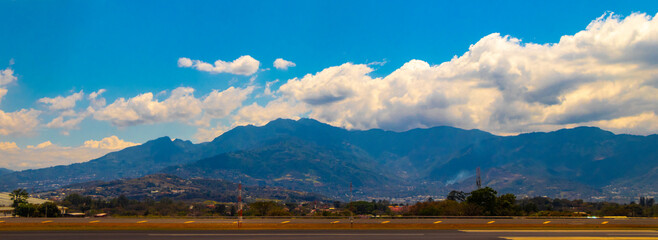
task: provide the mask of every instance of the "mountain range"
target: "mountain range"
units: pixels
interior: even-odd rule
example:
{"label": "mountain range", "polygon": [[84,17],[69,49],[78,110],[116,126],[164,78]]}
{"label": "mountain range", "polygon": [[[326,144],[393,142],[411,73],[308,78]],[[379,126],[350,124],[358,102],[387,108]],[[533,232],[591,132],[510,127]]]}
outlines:
{"label": "mountain range", "polygon": [[418,200],[429,197],[442,197],[453,189],[467,191],[475,189],[475,169],[481,167],[483,185],[522,196],[542,196],[591,200],[626,201],[635,196],[653,196],[658,185],[658,136],[617,135],[594,127],[581,127],[542,133],[530,133],[513,136],[498,136],[479,130],[465,130],[446,126],[397,132],[375,129],[363,131],[338,128],[310,119],[291,120],[279,119],[260,127],[250,126],[237,127],[208,142],[198,144],[164,137],[116,152],[88,162],[42,169],[20,171],[0,175],[0,191],[9,191],[18,187],[39,191],[55,189],[66,185],[91,181],[109,181],[118,179],[137,178],[156,173],[164,173],[187,179],[219,179],[251,185],[281,187],[296,191],[314,192],[336,199],[348,199],[350,182],[354,187],[354,196],[360,198],[387,198],[395,200]]}
{"label": "mountain range", "polygon": [[4,168],[0,168],[0,175],[8,174],[9,173],[13,172],[13,170],[8,169]]}

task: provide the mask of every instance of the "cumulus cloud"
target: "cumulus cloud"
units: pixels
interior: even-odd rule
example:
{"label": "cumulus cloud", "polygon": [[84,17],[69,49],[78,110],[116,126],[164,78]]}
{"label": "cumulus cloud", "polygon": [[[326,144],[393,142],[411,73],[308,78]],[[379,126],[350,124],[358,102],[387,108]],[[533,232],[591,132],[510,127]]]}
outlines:
{"label": "cumulus cloud", "polygon": [[100,157],[110,152],[118,150],[127,147],[137,145],[134,143],[124,141],[115,136],[111,136],[98,141],[93,140],[85,141],[84,145],[75,147],[70,147],[60,146],[49,141],[46,141],[35,146],[30,145],[23,149],[19,148],[14,142],[0,142],[0,167],[16,170],[33,169],[84,162]]}
{"label": "cumulus cloud", "polygon": [[18,77],[14,76],[14,70],[8,67],[9,68],[3,69],[5,70],[0,71],[0,86],[7,85],[17,80],[17,78]]}
{"label": "cumulus cloud", "polygon": [[149,124],[180,120],[188,120],[200,114],[202,110],[202,102],[193,96],[194,89],[187,87],[180,87],[173,90],[168,98],[163,101],[158,101],[151,92],[141,94],[129,99],[120,98],[105,107],[94,112],[94,118],[98,120],[109,121],[114,125],[122,127],[143,124]]}
{"label": "cumulus cloud", "polygon": [[215,73],[230,73],[232,74],[249,76],[257,72],[260,66],[260,62],[252,57],[248,55],[244,55],[235,60],[231,62],[227,62],[220,60],[215,61],[214,64],[215,65],[198,60],[192,60],[188,58],[179,58],[178,63],[178,67],[191,67],[196,69],[200,71]]}
{"label": "cumulus cloud", "polygon": [[50,110],[65,110],[74,108],[76,104],[76,102],[82,99],[84,95],[83,91],[81,91],[65,97],[61,96],[58,96],[54,98],[50,98],[46,97],[39,99],[38,102],[48,104]]}
{"label": "cumulus cloud", "polygon": [[273,81],[267,82],[266,81],[266,85],[262,95],[265,96],[271,96],[273,97],[276,91],[273,91],[272,88],[273,85],[279,82],[279,80],[278,79]]}
{"label": "cumulus cloud", "polygon": [[273,66],[277,69],[282,70],[286,70],[290,67],[295,67],[296,65],[294,62],[288,61],[281,58],[278,58],[274,61]]}
{"label": "cumulus cloud", "polygon": [[[586,29],[571,36],[563,36],[557,44],[524,44],[518,39],[496,33],[486,36],[471,46],[466,53],[447,62],[433,66],[421,60],[410,61],[389,75],[378,78],[369,76],[373,69],[366,64],[345,64],[325,69],[317,73],[289,80],[278,89],[289,105],[301,104],[308,109],[308,116],[334,125],[357,129],[378,128],[396,130],[443,125],[482,129],[501,134],[551,130],[567,126],[592,124],[603,127],[642,127],[653,133],[658,132],[653,117],[658,109],[658,57],[658,19],[644,14],[633,14],[625,18],[609,14],[592,21]],[[267,116],[267,109],[259,109],[258,114]],[[244,110],[255,109],[260,106],[247,106]]]}
{"label": "cumulus cloud", "polygon": [[123,149],[129,147],[139,145],[136,143],[134,143],[126,141],[120,139],[116,136],[111,136],[103,139],[99,141],[93,140],[89,140],[84,142],[83,146],[87,148],[94,148],[101,149],[116,150]]}
{"label": "cumulus cloud", "polygon": [[0,150],[20,150],[20,149],[15,142],[0,142]]}
{"label": "cumulus cloud", "polygon": [[51,144],[53,143],[49,141],[45,141],[47,142],[43,142],[35,146],[31,145],[29,145],[25,148],[30,149],[42,149],[50,147],[54,147],[55,145]]}
{"label": "cumulus cloud", "polygon": [[[3,97],[7,94],[8,90],[7,89],[2,87],[2,86],[7,85],[17,80],[17,76],[14,76],[14,71],[10,68],[8,67],[0,72],[0,102],[2,101]],[[13,58],[12,60],[11,62],[13,62]],[[12,63],[9,65],[14,64]]]}
{"label": "cumulus cloud", "polygon": [[232,121],[229,125],[219,124],[213,128],[199,128],[194,136],[195,139],[200,142],[209,141],[222,134],[226,131],[236,126],[251,125],[261,126],[275,119],[280,118],[299,119],[299,116],[307,111],[306,106],[291,99],[279,98],[269,102],[264,107],[256,103],[240,108],[235,114],[230,117]]}
{"label": "cumulus cloud", "polygon": [[223,91],[213,90],[203,101],[203,107],[205,111],[205,114],[214,118],[223,118],[227,116],[236,109],[243,105],[242,104],[254,90],[254,86],[250,86],[245,88],[240,88],[230,87]]}
{"label": "cumulus cloud", "polygon": [[31,133],[39,124],[38,118],[42,111],[32,109],[28,110],[23,108],[22,110],[14,112],[5,112],[0,109],[0,135],[25,135]]}
{"label": "cumulus cloud", "polygon": [[[209,126],[211,120],[225,118],[237,109],[241,107],[243,103],[255,89],[254,85],[243,88],[230,87],[222,91],[218,90],[214,90],[204,97],[196,98],[194,95],[195,89],[187,87],[181,87],[174,89],[168,97],[162,101],[157,100],[153,93],[148,92],[128,99],[120,98],[105,107],[104,98],[102,104],[97,103],[97,109],[90,108],[87,112],[93,115],[96,120],[109,121],[114,125],[121,127],[155,123],[177,121],[204,126]],[[75,118],[71,118],[67,121],[62,121],[62,119],[57,118],[51,123],[61,125],[65,125],[70,122],[72,126],[77,121],[82,119]],[[98,102],[100,98],[92,95],[90,98]],[[165,98],[167,92],[162,92],[157,95]],[[84,119],[84,115],[80,118]]]}
{"label": "cumulus cloud", "polygon": [[60,109],[60,114],[45,125],[49,128],[58,128],[62,129],[61,133],[64,135],[68,135],[70,130],[77,129],[79,124],[97,110],[95,109],[100,109],[106,105],[106,100],[99,96],[107,90],[101,89],[88,95],[89,105],[86,110],[77,112],[72,108],[75,107],[75,102],[83,97],[83,92],[81,91],[70,96],[66,97],[57,97],[53,99],[46,99],[44,102],[54,103],[49,107],[52,109]]}
{"label": "cumulus cloud", "polygon": [[79,124],[91,114],[90,111],[84,111],[80,113],[76,113],[76,112],[72,110],[68,110],[63,112],[57,117],[51,120],[46,126],[50,128],[58,128],[63,129],[62,134],[67,135],[69,134],[68,130],[77,129]]}
{"label": "cumulus cloud", "polygon": [[103,89],[101,89],[88,95],[88,98],[90,102],[90,106],[92,110],[98,109],[105,106],[106,104],[106,99],[100,96],[107,90]]}
{"label": "cumulus cloud", "polygon": [[230,129],[228,126],[219,125],[216,127],[208,129],[204,128],[199,128],[193,137],[199,142],[206,142],[210,141],[219,136],[225,132]]}
{"label": "cumulus cloud", "polygon": [[232,126],[238,126],[251,124],[258,126],[263,125],[278,118],[300,119],[300,115],[308,111],[305,105],[299,103],[293,100],[284,98],[280,98],[269,102],[264,106],[260,106],[257,102],[242,108],[233,116],[233,122]]}

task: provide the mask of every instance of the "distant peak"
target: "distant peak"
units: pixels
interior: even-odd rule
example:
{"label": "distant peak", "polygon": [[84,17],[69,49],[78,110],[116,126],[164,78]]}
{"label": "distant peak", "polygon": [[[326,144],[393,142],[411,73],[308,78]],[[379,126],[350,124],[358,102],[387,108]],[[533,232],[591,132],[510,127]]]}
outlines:
{"label": "distant peak", "polygon": [[163,136],[165,137],[161,137],[154,140],[155,141],[163,141],[167,140],[165,141],[171,141],[169,142],[174,141],[168,136]]}
{"label": "distant peak", "polygon": [[597,127],[591,126],[581,126],[577,127],[568,129],[562,129],[555,131],[558,132],[567,132],[586,133],[600,133],[608,135],[614,135],[614,133],[602,129]]}
{"label": "distant peak", "polygon": [[271,121],[267,124],[264,126],[289,126],[298,125],[315,126],[324,125],[331,126],[329,125],[321,122],[314,119],[308,118],[301,118],[298,120],[279,118],[278,119]]}
{"label": "distant peak", "polygon": [[170,137],[166,136],[155,139],[151,140],[150,140],[145,143],[146,146],[146,144],[150,144],[167,143],[172,142],[172,139]]}

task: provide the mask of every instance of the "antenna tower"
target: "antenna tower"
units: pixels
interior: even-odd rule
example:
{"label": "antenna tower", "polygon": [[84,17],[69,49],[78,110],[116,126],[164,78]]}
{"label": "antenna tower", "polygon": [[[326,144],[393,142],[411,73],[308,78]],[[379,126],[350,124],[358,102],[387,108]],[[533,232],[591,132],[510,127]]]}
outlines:
{"label": "antenna tower", "polygon": [[243,216],[243,212],[242,195],[242,185],[243,184],[239,183],[238,196],[238,228],[240,228],[242,224]]}
{"label": "antenna tower", "polygon": [[481,176],[480,169],[481,168],[477,167],[476,172],[477,172],[476,181],[476,185],[479,190],[481,187]]}
{"label": "antenna tower", "polygon": [[[350,228],[353,228],[353,224],[354,222],[353,217],[353,213],[350,209]],[[352,182],[350,182],[350,200],[349,198],[350,203],[348,204],[352,204],[353,191],[352,190]]]}

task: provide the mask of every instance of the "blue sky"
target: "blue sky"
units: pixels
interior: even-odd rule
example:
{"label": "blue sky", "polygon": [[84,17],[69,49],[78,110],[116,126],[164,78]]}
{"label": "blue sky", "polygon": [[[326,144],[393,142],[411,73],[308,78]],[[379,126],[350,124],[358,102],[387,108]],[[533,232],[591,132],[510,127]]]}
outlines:
{"label": "blue sky", "polygon": [[[110,150],[166,135],[200,142],[238,125],[263,123],[277,117],[310,117],[338,126],[354,129],[381,128],[400,131],[416,127],[447,125],[465,128],[478,128],[500,134],[553,130],[581,125],[594,125],[619,133],[652,134],[658,131],[655,121],[656,100],[648,96],[658,85],[649,77],[637,86],[655,87],[635,94],[648,97],[638,100],[622,96],[625,90],[617,90],[619,101],[608,103],[602,99],[576,102],[576,92],[586,90],[592,81],[604,81],[600,85],[631,86],[630,75],[603,71],[581,74],[582,70],[531,70],[513,76],[537,82],[518,90],[503,84],[495,90],[480,88],[453,94],[488,97],[467,99],[463,105],[448,91],[500,83],[497,72],[483,73],[482,62],[485,57],[459,64],[453,58],[477,53],[471,45],[497,46],[504,43],[522,47],[526,44],[562,45],[561,38],[585,31],[597,18],[601,23],[622,22],[634,13],[645,14],[637,23],[629,21],[616,27],[621,31],[640,24],[652,24],[658,5],[656,1],[507,1],[471,1],[467,3],[446,1],[237,1],[0,1],[0,71],[10,69],[14,80],[0,86],[6,93],[0,99],[0,109],[6,116],[0,123],[0,140],[6,148],[24,150],[48,141],[54,146],[76,149],[88,140],[99,141],[114,135]],[[247,55],[258,62],[257,71],[250,74],[215,73],[179,65],[181,57],[211,64],[218,60],[230,62]],[[198,109],[181,109],[174,106],[184,100],[172,98],[172,92],[181,87],[201,102],[215,90],[219,93],[230,88],[244,90],[245,98],[228,103],[231,99],[218,100],[214,109],[188,98],[182,105],[200,104]],[[152,102],[161,103],[171,98],[163,114],[140,115],[137,103],[108,108],[121,97],[127,101],[144,93],[152,93]],[[634,54],[607,56],[598,60],[612,58],[642,67],[649,76],[656,65],[639,51],[636,58],[647,60],[641,64],[630,60]],[[73,106],[55,107],[42,98],[66,97],[81,92]],[[403,66],[426,68],[414,58],[429,65],[436,73],[410,73],[408,81],[392,73],[408,73]],[[96,106],[92,113],[88,109],[92,104],[89,95],[102,89],[105,104]],[[639,46],[632,42],[620,50],[625,52],[656,43],[649,33]],[[510,56],[534,56],[531,48],[499,50]],[[31,124],[15,124],[22,109],[35,111],[28,118],[37,121]],[[390,98],[382,102],[365,102],[384,81],[390,85],[377,93],[379,98]],[[547,56],[549,52],[573,56],[577,50],[556,47],[536,56]],[[52,120],[60,116],[65,120],[80,117],[79,123],[56,127]],[[277,69],[272,64],[278,57],[296,64],[286,69]],[[466,65],[480,67],[475,71],[485,82],[475,83]],[[575,105],[598,110],[583,114],[571,113]],[[462,76],[436,86],[424,81]],[[17,160],[0,158],[0,167],[22,168],[5,162]],[[440,96],[420,95],[423,89],[444,93]],[[134,109],[139,116],[118,116]],[[409,94],[392,92],[404,85]],[[597,34],[607,36],[606,27],[600,27]],[[273,94],[264,94],[268,81]],[[522,100],[506,102],[513,96],[521,96]],[[596,49],[592,48],[592,57],[601,56]],[[492,66],[508,66],[499,60]],[[44,166],[30,163],[22,167]],[[586,43],[591,37],[577,40]],[[614,65],[625,69],[631,65]],[[457,80],[466,85],[454,85]]]}

